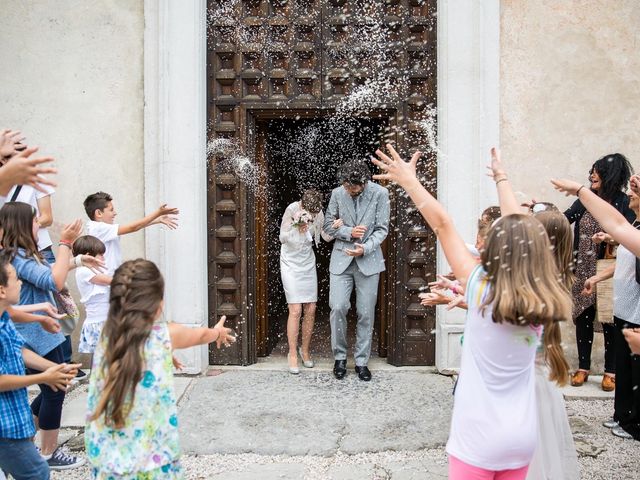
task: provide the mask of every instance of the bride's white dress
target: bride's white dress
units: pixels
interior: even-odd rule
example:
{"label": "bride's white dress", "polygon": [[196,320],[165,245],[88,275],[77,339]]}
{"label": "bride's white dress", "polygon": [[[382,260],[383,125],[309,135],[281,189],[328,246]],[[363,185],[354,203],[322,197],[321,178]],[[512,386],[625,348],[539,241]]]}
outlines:
{"label": "bride's white dress", "polygon": [[305,233],[300,233],[298,228],[292,226],[293,220],[297,212],[301,210],[300,202],[294,202],[288,206],[282,218],[279,237],[281,244],[280,260],[281,276],[286,298],[288,304],[305,303],[312,303],[317,301],[317,285],[316,260],[312,245],[314,241],[318,244],[321,236],[327,241],[334,239],[323,232],[324,215],[322,211],[317,214]]}

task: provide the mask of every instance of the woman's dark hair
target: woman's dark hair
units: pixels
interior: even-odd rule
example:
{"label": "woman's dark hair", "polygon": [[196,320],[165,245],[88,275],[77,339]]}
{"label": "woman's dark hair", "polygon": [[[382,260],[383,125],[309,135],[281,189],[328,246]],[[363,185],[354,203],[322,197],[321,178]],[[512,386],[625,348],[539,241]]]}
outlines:
{"label": "woman's dark hair", "polygon": [[314,215],[318,213],[322,208],[322,204],[323,198],[322,193],[314,189],[308,189],[303,192],[301,201],[302,207],[310,213]]}
{"label": "woman's dark hair", "polygon": [[619,153],[613,153],[605,156],[596,161],[593,165],[589,173],[596,172],[601,180],[601,186],[598,195],[605,200],[612,201],[618,192],[626,190],[629,180],[633,172],[633,168],[625,156]]}
{"label": "woman's dark hair", "polygon": [[105,375],[105,383],[95,410],[91,415],[91,421],[103,416],[106,425],[112,428],[122,428],[134,403],[136,388],[142,377],[144,366],[144,348],[153,326],[164,292],[164,280],[156,265],[148,260],[136,259],[122,264],[114,273],[111,285],[109,313],[102,332],[102,338],[105,343],[104,357],[100,366]]}
{"label": "woman's dark hair", "polygon": [[3,231],[2,242],[2,246],[8,253],[13,260],[19,248],[25,249],[25,257],[34,257],[39,260],[43,260],[38,250],[37,241],[33,234],[33,221],[36,215],[36,211],[31,205],[21,202],[7,202],[0,210],[0,227]]}
{"label": "woman's dark hair", "polygon": [[365,162],[359,159],[349,160],[341,165],[338,170],[338,181],[341,183],[347,183],[353,185],[365,185],[371,178],[371,172]]}
{"label": "woman's dark hair", "polygon": [[89,235],[79,236],[73,243],[72,250],[73,256],[82,255],[89,255],[95,257],[100,254],[104,255],[106,248],[103,242],[97,238],[93,236]]}

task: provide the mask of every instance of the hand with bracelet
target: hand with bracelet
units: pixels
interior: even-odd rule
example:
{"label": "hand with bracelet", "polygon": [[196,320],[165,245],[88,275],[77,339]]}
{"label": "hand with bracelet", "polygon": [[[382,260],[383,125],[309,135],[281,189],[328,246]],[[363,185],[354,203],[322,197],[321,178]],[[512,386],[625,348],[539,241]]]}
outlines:
{"label": "hand with bracelet", "polygon": [[65,286],[66,279],[72,259],[72,244],[82,231],[82,223],[80,219],[76,219],[73,223],[66,225],[60,235],[59,246],[55,263],[51,267],[51,271],[57,290],[61,291]]}

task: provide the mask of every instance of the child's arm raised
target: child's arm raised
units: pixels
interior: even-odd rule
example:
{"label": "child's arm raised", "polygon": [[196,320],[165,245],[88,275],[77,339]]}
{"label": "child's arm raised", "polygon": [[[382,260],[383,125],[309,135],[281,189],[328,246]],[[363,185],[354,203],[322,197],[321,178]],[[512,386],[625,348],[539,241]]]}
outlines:
{"label": "child's arm raised", "polygon": [[141,219],[132,222],[128,224],[119,225],[118,230],[118,235],[123,235],[136,232],[150,225],[159,218],[167,215],[174,216],[178,215],[179,211],[177,208],[169,207],[165,204],[163,204],[155,211]]}
{"label": "child's arm raised", "polygon": [[60,236],[60,248],[58,249],[56,261],[51,267],[51,274],[58,292],[64,288],[72,255],[71,251],[73,243],[82,231],[82,223],[79,219],[74,222],[65,226]]}
{"label": "child's arm raised", "polygon": [[491,150],[492,163],[489,168],[490,172],[488,175],[492,177],[495,182],[498,195],[501,214],[503,216],[522,213],[517,201],[511,185],[508,179],[507,174],[502,165],[500,151],[495,146]]}
{"label": "child's arm raised", "polygon": [[[576,195],[583,205],[588,210],[607,233],[612,236],[614,240],[621,244],[637,256],[640,256],[640,231],[636,230],[627,220],[627,219],[610,204],[599,197],[587,187],[577,182],[562,179],[560,180],[552,179],[551,182],[556,190],[563,192],[567,195]],[[632,189],[640,186],[634,186],[632,182]]]}
{"label": "child's arm raised", "polygon": [[390,158],[379,150],[376,153],[381,160],[371,159],[375,164],[386,173],[373,176],[377,180],[390,180],[399,184],[408,194],[420,212],[440,241],[447,259],[457,279],[465,286],[469,275],[477,265],[477,261],[469,251],[454,226],[451,218],[438,201],[421,185],[416,176],[416,163],[422,152],[416,152],[409,162],[405,162],[391,145],[386,145],[392,158]]}
{"label": "child's arm raised", "polygon": [[200,327],[202,328],[191,328],[175,323],[169,323],[169,330],[173,349],[181,349],[209,343],[216,342],[218,349],[223,345],[228,346],[236,341],[232,329],[224,327],[226,317],[222,316],[217,324],[212,328]]}

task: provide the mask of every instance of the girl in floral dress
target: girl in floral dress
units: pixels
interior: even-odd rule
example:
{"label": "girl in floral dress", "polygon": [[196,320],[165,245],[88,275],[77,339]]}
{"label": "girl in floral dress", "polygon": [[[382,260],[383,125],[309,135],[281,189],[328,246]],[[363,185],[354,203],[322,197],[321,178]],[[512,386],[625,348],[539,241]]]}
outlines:
{"label": "girl in floral dress", "polygon": [[189,328],[162,320],[164,284],[162,276],[155,264],[146,260],[139,259],[123,263],[115,272],[111,284],[109,314],[94,355],[93,370],[89,386],[87,422],[85,432],[86,453],[93,467],[94,479],[180,479],[182,475],[179,459],[180,455],[176,402],[173,383],[172,350],[216,342],[218,347],[236,341],[230,329],[224,328],[224,315],[214,328]]}

